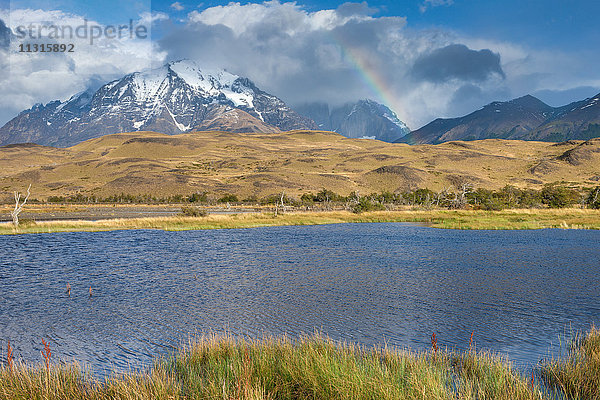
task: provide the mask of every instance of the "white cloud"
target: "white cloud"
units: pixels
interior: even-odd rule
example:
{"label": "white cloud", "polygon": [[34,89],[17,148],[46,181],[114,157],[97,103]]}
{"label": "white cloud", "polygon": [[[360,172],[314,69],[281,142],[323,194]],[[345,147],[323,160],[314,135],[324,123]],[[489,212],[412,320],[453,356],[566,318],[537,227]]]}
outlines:
{"label": "white cloud", "polygon": [[185,7],[179,2],[173,2],[170,7],[178,11],[181,11],[185,9]]}
{"label": "white cloud", "polygon": [[170,18],[167,14],[160,12],[144,12],[140,14],[140,16],[139,23],[145,25],[151,25],[157,22],[167,20]]}
{"label": "white cloud", "polygon": [[[148,23],[164,17],[160,15],[141,15],[139,21],[134,21],[133,26],[144,25],[147,29],[144,39],[143,29],[139,36],[122,33],[122,38],[98,37],[90,44],[91,25],[104,31],[106,26],[78,15],[57,10],[48,11],[27,9],[12,9],[9,20],[5,14],[0,16],[5,21],[9,21],[14,33],[19,26],[27,27],[23,39],[13,35],[10,50],[1,55],[1,69],[8,72],[0,75],[0,90],[3,94],[0,98],[0,125],[21,111],[39,102],[46,103],[55,99],[66,100],[75,93],[83,90],[93,81],[108,81],[140,69],[144,69],[164,61],[165,54],[150,40],[150,27]],[[74,44],[73,51],[55,54],[43,53],[22,53],[18,51],[18,45],[28,43],[51,43]],[[88,38],[80,38],[74,33],[72,38],[68,28],[64,30],[65,37],[48,38],[49,28],[42,29],[42,38],[37,38],[40,25],[66,27],[71,27],[74,31],[81,26],[87,26]],[[32,24],[35,28],[31,32],[27,28]]]}
{"label": "white cloud", "polygon": [[454,0],[424,0],[424,1],[420,6],[419,8],[422,13],[426,12],[428,8],[430,8],[442,6],[449,6],[453,4],[454,4]]}
{"label": "white cloud", "polygon": [[270,23],[273,28],[290,35],[295,35],[312,31],[323,30],[330,30],[338,26],[344,25],[350,21],[374,20],[369,16],[360,14],[348,15],[341,15],[334,10],[322,10],[310,13],[305,11],[296,3],[281,3],[276,0],[272,0],[258,4],[243,4],[233,2],[223,6],[215,6],[202,11],[192,11],[188,16],[190,22],[202,23],[209,26],[223,25],[231,29],[236,35],[240,35],[262,25]]}

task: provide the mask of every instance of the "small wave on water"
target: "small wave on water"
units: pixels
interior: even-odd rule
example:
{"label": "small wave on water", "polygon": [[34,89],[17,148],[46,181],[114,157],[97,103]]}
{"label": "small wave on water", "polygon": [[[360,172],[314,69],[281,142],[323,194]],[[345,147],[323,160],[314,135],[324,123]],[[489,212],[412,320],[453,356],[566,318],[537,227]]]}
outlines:
{"label": "small wave on water", "polygon": [[109,370],[129,370],[149,365],[153,358],[173,351],[194,336],[208,332],[226,332],[253,337],[287,334],[292,337],[317,330],[334,338],[370,345],[390,345],[423,349],[429,346],[433,331],[442,346],[467,349],[472,330],[478,347],[504,354],[522,368],[528,368],[545,356],[565,330],[587,330],[592,323],[600,324],[600,231],[565,230],[511,231],[463,231],[441,230],[407,224],[383,223],[175,232],[149,230],[0,236],[0,344],[4,349],[9,338],[17,358],[27,362],[40,362],[41,338],[49,340],[53,356],[64,361],[77,361],[103,377]]}

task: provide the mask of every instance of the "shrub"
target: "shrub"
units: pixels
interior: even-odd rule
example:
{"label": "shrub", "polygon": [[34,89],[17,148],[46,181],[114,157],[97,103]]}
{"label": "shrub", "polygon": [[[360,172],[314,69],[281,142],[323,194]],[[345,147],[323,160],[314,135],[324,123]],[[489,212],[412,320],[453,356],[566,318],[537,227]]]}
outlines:
{"label": "shrub", "polygon": [[181,209],[180,215],[182,216],[191,217],[203,217],[207,215],[207,211],[193,206],[182,206]]}
{"label": "shrub", "polygon": [[416,205],[427,205],[425,206],[431,205],[436,197],[436,194],[432,191],[428,189],[418,189],[404,195],[407,201],[408,199],[409,204]]}
{"label": "shrub", "polygon": [[313,205],[315,201],[315,196],[311,193],[305,193],[304,195],[303,193],[300,199],[300,200],[303,205]]}
{"label": "shrub", "polygon": [[595,189],[591,190],[586,202],[588,206],[589,207],[593,209],[600,209],[600,186],[597,186]]}
{"label": "shrub", "polygon": [[563,208],[568,206],[577,202],[577,193],[572,190],[562,186],[554,184],[549,184],[544,186],[541,193],[542,203],[547,205],[551,208]]}
{"label": "shrub", "polygon": [[234,194],[228,194],[218,199],[218,202],[223,203],[236,203],[239,201],[238,197]]}
{"label": "shrub", "polygon": [[314,198],[314,201],[317,202],[338,201],[342,201],[343,197],[330,190],[324,189],[323,189],[317,193]]}
{"label": "shrub", "polygon": [[355,213],[360,213],[364,212],[373,211],[385,210],[385,208],[382,204],[372,203],[370,199],[366,197],[362,197],[358,202],[352,206],[352,212]]}
{"label": "shrub", "polygon": [[192,203],[207,203],[208,201],[207,193],[205,192],[203,193],[195,193],[190,196],[189,195],[188,201]]}

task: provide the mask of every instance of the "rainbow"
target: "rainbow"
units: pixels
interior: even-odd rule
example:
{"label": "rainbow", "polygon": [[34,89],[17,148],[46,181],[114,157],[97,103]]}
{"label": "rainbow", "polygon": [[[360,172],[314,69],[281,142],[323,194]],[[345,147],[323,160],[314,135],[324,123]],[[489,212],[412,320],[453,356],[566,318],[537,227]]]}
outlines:
{"label": "rainbow", "polygon": [[385,105],[398,115],[402,115],[401,111],[405,109],[402,103],[385,79],[381,76],[373,65],[368,61],[369,57],[361,50],[344,43],[339,38],[334,38],[335,42],[341,49],[343,57],[352,64],[352,66],[360,77],[373,93],[377,97],[377,101]]}

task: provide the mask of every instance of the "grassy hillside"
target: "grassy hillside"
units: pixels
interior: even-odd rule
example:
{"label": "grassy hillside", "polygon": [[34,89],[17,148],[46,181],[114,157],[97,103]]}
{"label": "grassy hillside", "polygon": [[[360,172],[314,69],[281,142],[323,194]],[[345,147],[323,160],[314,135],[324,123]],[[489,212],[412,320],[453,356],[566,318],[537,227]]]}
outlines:
{"label": "grassy hillside", "polygon": [[108,196],[122,193],[171,195],[207,192],[216,195],[233,192],[242,198],[252,196],[260,197],[284,191],[293,196],[326,188],[345,195],[357,190],[363,194],[374,192],[426,188],[438,190],[466,181],[476,187],[496,189],[509,184],[519,187],[539,188],[545,183],[564,181],[587,187],[597,186],[600,176],[600,138],[586,142],[572,141],[563,144],[498,140],[488,140],[472,142],[451,142],[438,145],[417,145],[393,144],[370,140],[348,139],[332,132],[294,131],[277,134],[201,132],[172,136],[150,132],[122,133],[90,140],[69,148],[62,149],[33,145],[11,145],[0,148],[0,200],[10,201],[13,190],[23,190],[32,182],[32,198],[44,199],[49,196],[65,196],[81,193],[85,195]]}

